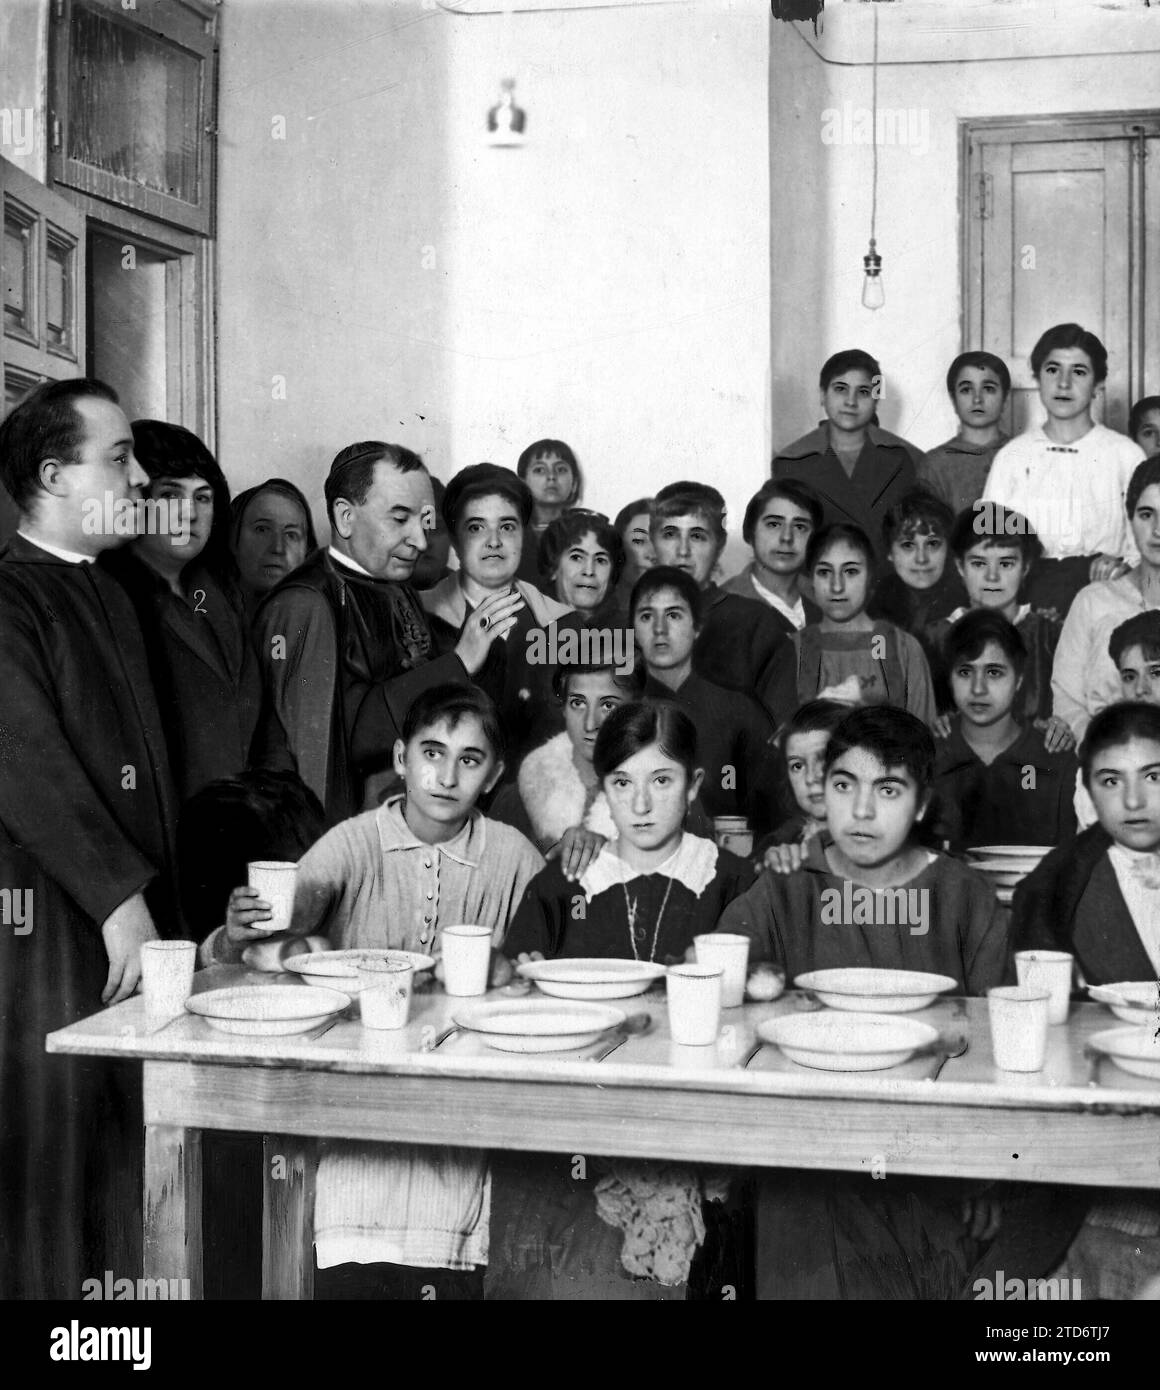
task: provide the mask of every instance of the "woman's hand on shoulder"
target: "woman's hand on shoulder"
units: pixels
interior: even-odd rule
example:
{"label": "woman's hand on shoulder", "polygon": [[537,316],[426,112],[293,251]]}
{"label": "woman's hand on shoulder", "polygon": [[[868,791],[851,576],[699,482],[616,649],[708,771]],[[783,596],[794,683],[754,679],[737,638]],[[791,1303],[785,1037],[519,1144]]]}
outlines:
{"label": "woman's hand on shoulder", "polygon": [[1049,719],[1036,721],[1036,727],[1044,729],[1044,745],[1047,751],[1052,753],[1066,751],[1074,748],[1076,741],[1074,734],[1069,725],[1059,717],[1053,715]]}
{"label": "woman's hand on shoulder", "polygon": [[798,870],[806,857],[806,847],[801,844],[794,843],[790,844],[770,846],[766,851],[757,865],[757,873],[768,871],[779,874],[789,874]]}
{"label": "woman's hand on shoulder", "polygon": [[950,736],[953,727],[952,716],[946,712],[937,716],[931,726],[931,731],[936,739],[945,740]]}
{"label": "woman's hand on shoulder", "polygon": [[1120,557],[1104,554],[1100,554],[1093,558],[1089,571],[1090,581],[1094,583],[1116,579],[1129,572],[1131,567],[1124,562]]}
{"label": "woman's hand on shoulder", "polygon": [[582,826],[575,826],[567,830],[558,842],[546,853],[545,858],[548,862],[558,858],[563,876],[570,881],[577,880],[601,851],[607,842],[605,837]]}

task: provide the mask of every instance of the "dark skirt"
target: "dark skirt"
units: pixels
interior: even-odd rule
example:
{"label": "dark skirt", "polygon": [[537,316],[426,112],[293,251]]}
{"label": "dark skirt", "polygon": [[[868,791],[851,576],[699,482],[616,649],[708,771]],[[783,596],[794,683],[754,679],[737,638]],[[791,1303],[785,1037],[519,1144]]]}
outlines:
{"label": "dark skirt", "polygon": [[1090,583],[1090,570],[1094,556],[1058,559],[1038,559],[1025,585],[1026,601],[1035,609],[1054,609],[1063,619],[1079,591]]}
{"label": "dark skirt", "polygon": [[1090,1198],[1075,1190],[1025,1185],[1006,1185],[989,1193],[1002,1202],[999,1232],[986,1246],[968,1237],[961,1215],[963,1200],[980,1186],[951,1179],[926,1179],[907,1176],[881,1179],[822,1172],[778,1171],[760,1182],[757,1205],[757,1298],[761,1300],[891,1300],[932,1301],[973,1299],[976,1280],[994,1279],[1000,1269],[1009,1278],[1044,1278],[1059,1264],[1083,1218]]}

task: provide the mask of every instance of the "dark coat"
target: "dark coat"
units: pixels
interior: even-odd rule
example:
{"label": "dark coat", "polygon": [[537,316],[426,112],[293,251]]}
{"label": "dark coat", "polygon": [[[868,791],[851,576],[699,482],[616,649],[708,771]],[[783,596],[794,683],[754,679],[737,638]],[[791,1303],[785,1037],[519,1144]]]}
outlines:
{"label": "dark coat", "polygon": [[1107,852],[1112,840],[1098,823],[1081,834],[1071,843],[1052,850],[1016,889],[1012,906],[1011,952],[1032,949],[1062,950],[1073,954],[1089,985],[1154,979],[1155,971],[1126,906]]}
{"label": "dark coat", "polygon": [[250,749],[261,706],[261,678],[241,599],[204,569],[195,569],[187,584],[193,603],[183,601],[128,547],[111,557],[109,567],[130,594],[146,639],[154,686],[164,722],[174,776],[183,802],[212,781],[238,776],[249,764]]}
{"label": "dark coat", "polygon": [[255,640],[264,683],[264,701],[254,760],[270,770],[295,770],[322,803],[331,826],[376,803],[376,788],[390,785],[393,749],[410,705],[420,692],[445,682],[465,682],[469,679],[460,659],[452,653],[437,658],[428,620],[418,596],[405,584],[363,576],[333,560],[325,549],[317,550],[266,597],[255,619]]}
{"label": "dark coat", "polygon": [[880,562],[887,558],[881,528],[887,511],[917,485],[917,469],[923,455],[908,442],[873,424],[867,427],[865,444],[850,475],[830,446],[828,426],[824,421],[818,428],[787,446],[772,460],[772,478],[779,480],[795,478],[810,485],[822,497],[825,525],[838,522],[857,525],[868,534]]}
{"label": "dark coat", "polygon": [[777,751],[774,742],[776,730],[768,712],[752,696],[726,689],[693,672],[675,692],[650,676],[644,693],[651,698],[672,700],[684,708],[694,722],[697,733],[697,764],[705,771],[699,799],[709,817],[742,815],[749,819],[756,835],[764,835],[771,829],[776,812]]}
{"label": "dark coat", "polygon": [[702,676],[720,686],[753,696],[772,713],[774,708],[771,700],[778,657],[786,648],[790,626],[765,603],[728,592],[711,584],[702,595],[701,629],[693,649],[694,668]]}
{"label": "dark coat", "polygon": [[1076,827],[1074,801],[1077,761],[1072,752],[1049,753],[1044,745],[1042,732],[1028,725],[1017,740],[988,766],[963,739],[960,718],[955,718],[950,736],[937,744],[932,807],[927,819],[938,841],[948,841],[953,851],[981,845],[1059,845],[1074,838]]}
{"label": "dark coat", "polygon": [[143,889],[161,935],[174,933],[171,876],[177,802],[142,637],[130,599],[100,564],[68,563],[17,536],[0,553],[0,885],[7,896],[32,892],[32,931],[5,922],[0,933],[0,1297],[80,1297],[81,1281],[108,1268],[128,1277],[139,1271],[141,1178],[140,1070],[102,1061],[46,1055],[44,1035],[98,1011],[109,967],[99,927],[114,909]]}

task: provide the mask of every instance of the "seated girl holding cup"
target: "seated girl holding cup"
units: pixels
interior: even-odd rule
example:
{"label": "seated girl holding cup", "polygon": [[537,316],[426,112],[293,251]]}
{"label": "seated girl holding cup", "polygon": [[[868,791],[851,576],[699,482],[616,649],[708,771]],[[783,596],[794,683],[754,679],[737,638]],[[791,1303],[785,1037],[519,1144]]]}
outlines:
{"label": "seated girl holding cup", "polygon": [[[272,914],[253,889],[238,886],[231,895],[226,924],[211,938],[214,961],[237,961],[243,948],[271,955],[270,968],[303,947],[301,938],[316,931],[328,936],[331,948],[393,948],[440,955],[440,926],[472,922],[490,928],[497,948],[516,906],[544,861],[520,832],[483,817],[475,806],[503,774],[504,739],[493,702],[474,686],[445,685],[423,692],[409,708],[393,762],[407,790],[376,809],[340,823],[322,837],[299,861],[293,916],[288,936],[267,940],[261,925]],[[336,1141],[328,1144],[318,1167],[315,1217],[316,1299],[419,1298],[424,1285],[434,1285],[439,1298],[479,1298],[483,1289],[479,1267],[487,1263],[490,1189],[487,1155],[478,1151]],[[512,972],[497,950],[493,955],[493,983],[506,983]]]}

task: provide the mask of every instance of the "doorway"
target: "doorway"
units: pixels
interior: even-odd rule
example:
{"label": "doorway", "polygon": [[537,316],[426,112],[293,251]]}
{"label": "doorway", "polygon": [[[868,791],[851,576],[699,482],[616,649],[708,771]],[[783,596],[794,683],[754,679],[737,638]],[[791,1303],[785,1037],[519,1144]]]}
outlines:
{"label": "doorway", "polygon": [[1097,418],[1113,429],[1125,430],[1132,401],[1160,390],[1160,318],[1146,307],[1160,287],[1160,112],[1099,117],[1047,118],[1015,123],[1000,120],[963,124],[964,346],[992,351],[1009,363],[1013,386],[1005,428],[1016,434],[1042,420],[1042,413],[1028,359],[1037,338],[1052,324],[1075,321],[1097,334],[1109,352],[1109,373]]}

